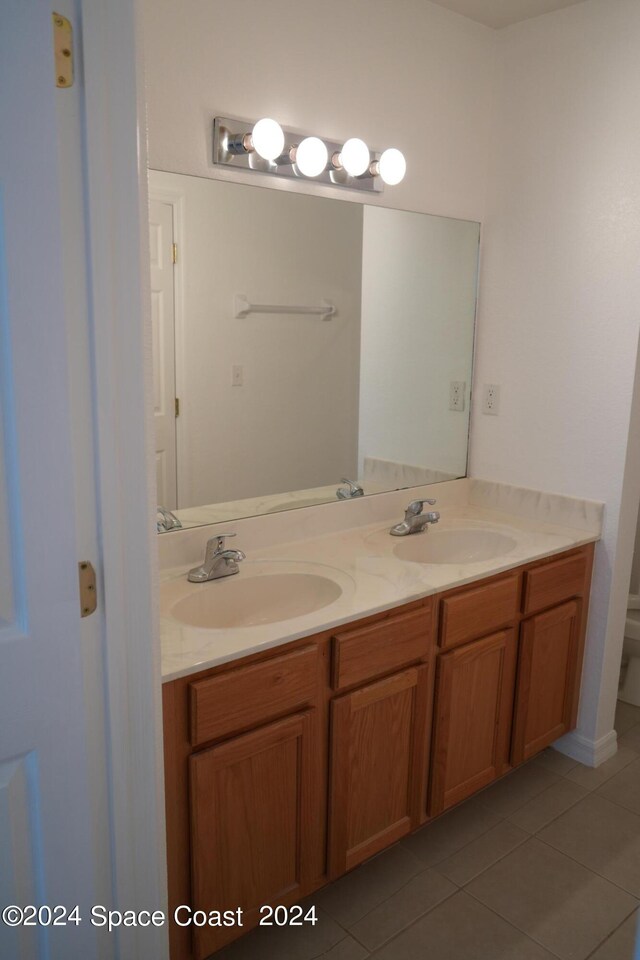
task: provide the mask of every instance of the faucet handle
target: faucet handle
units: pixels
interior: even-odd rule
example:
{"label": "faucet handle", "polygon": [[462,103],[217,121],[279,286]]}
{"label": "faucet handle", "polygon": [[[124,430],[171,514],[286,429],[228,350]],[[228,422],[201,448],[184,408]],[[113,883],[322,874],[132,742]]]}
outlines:
{"label": "faucet handle", "polygon": [[172,511],[158,504],[157,509],[157,532],[160,533],[182,528],[182,524],[181,522]]}
{"label": "faucet handle", "polygon": [[363,496],[364,490],[360,484],[346,477],[341,478],[341,482],[347,484],[349,488],[339,488],[336,492],[338,499],[348,499]]}
{"label": "faucet handle", "polygon": [[417,516],[421,514],[425,504],[431,505],[435,505],[437,501],[434,499],[416,499],[409,504],[406,511],[410,515]]}
{"label": "faucet handle", "polygon": [[206,551],[207,558],[211,556],[215,553],[222,551],[225,547],[225,539],[236,537],[236,533],[231,532],[229,533],[225,533],[217,534],[207,542]]}

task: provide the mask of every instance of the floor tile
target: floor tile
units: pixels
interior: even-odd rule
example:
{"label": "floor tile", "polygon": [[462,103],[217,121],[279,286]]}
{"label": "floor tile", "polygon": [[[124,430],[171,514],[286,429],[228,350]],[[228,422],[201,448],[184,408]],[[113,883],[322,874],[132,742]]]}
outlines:
{"label": "floor tile", "polygon": [[447,812],[436,820],[402,841],[402,845],[421,860],[426,865],[432,866],[450,856],[497,824],[501,818],[474,798]]}
{"label": "floor tile", "polygon": [[637,902],[628,894],[537,839],[533,837],[471,883],[465,890],[563,960],[584,960],[631,913]]}
{"label": "floor tile", "polygon": [[577,765],[578,762],[556,750],[552,747],[549,747],[534,758],[533,762],[540,765],[561,776],[565,775],[568,771]]}
{"label": "floor tile", "polygon": [[596,792],[607,799],[617,803],[640,815],[640,756],[603,784]]}
{"label": "floor tile", "polygon": [[590,960],[637,960],[640,956],[640,914],[636,910],[607,940],[591,955]]}
{"label": "floor tile", "polygon": [[540,839],[636,896],[640,899],[640,816],[598,795],[592,793],[573,807],[538,834]]}
{"label": "floor tile", "polygon": [[504,920],[461,891],[430,912],[373,955],[374,960],[452,960],[553,960],[552,955]]}
{"label": "floor tile", "polygon": [[345,928],[352,925],[395,893],[424,868],[424,864],[408,850],[397,844],[307,899],[306,904],[314,903]]}
{"label": "floor tile", "polygon": [[566,779],[562,779],[548,788],[510,816],[509,819],[512,823],[531,834],[534,834],[587,795],[588,791],[584,788]]}
{"label": "floor tile", "polygon": [[618,744],[619,748],[624,747],[632,750],[639,754],[640,754],[640,724],[637,724],[624,734],[618,737]]}
{"label": "floor tile", "polygon": [[350,932],[370,951],[377,949],[434,907],[457,891],[457,887],[435,871],[428,869],[413,879],[390,898],[365,916],[357,923],[350,928]]}
{"label": "floor tile", "polygon": [[350,936],[347,936],[326,953],[321,956],[320,960],[365,960],[369,957],[369,953],[363,946]]}
{"label": "floor tile", "polygon": [[529,801],[560,779],[557,775],[539,764],[530,762],[515,770],[479,794],[477,800],[495,815],[501,818],[507,818]]}
{"label": "floor tile", "polygon": [[302,926],[272,927],[259,927],[214,955],[217,960],[293,960],[311,960],[324,954],[345,937],[345,930],[322,910],[317,911],[318,922],[313,926],[306,924]]}
{"label": "floor tile", "polygon": [[637,753],[627,747],[619,746],[616,754],[596,769],[579,764],[565,774],[566,778],[590,790],[594,790],[617,773],[637,757]]}
{"label": "floor tile", "polygon": [[617,732],[619,736],[624,734],[632,727],[640,723],[640,707],[618,700],[617,702],[615,715],[614,728]]}
{"label": "floor tile", "polygon": [[530,835],[507,821],[502,821],[484,835],[466,846],[451,857],[439,864],[436,870],[459,886],[463,886],[511,851],[521,843],[528,839]]}

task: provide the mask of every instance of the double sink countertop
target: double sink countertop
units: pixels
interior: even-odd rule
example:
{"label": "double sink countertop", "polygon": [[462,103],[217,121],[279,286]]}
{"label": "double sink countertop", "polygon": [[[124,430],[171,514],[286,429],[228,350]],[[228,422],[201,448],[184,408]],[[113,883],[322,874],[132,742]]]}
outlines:
{"label": "double sink countertop", "polygon": [[[159,539],[161,572],[160,594],[162,679],[166,682],[308,636],[598,540],[602,529],[604,504],[469,478],[244,520],[161,535]],[[247,553],[239,574],[201,584],[190,584],[185,577],[189,568],[201,563],[207,539],[231,528],[238,534],[232,545]],[[403,518],[405,506],[414,498],[435,497],[441,520],[421,533],[400,537],[389,536],[389,528]]]}

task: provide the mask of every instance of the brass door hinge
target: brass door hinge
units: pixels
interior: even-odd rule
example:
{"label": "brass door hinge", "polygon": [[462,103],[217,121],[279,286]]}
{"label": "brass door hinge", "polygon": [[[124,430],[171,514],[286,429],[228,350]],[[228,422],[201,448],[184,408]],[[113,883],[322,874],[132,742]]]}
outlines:
{"label": "brass door hinge", "polygon": [[173,264],[176,264],[178,260],[178,246],[176,242],[172,243],[172,260]]}
{"label": "brass door hinge", "polygon": [[52,14],[54,54],[56,86],[60,88],[68,88],[72,86],[74,81],[73,42],[72,27],[71,22],[65,17],[55,12]]}
{"label": "brass door hinge", "polygon": [[179,417],[180,413],[180,402],[179,398],[175,398],[175,418]]}
{"label": "brass door hinge", "polygon": [[97,609],[96,577],[94,568],[91,563],[87,561],[82,561],[78,563],[79,575],[79,582],[80,604],[81,617],[86,617],[92,614]]}

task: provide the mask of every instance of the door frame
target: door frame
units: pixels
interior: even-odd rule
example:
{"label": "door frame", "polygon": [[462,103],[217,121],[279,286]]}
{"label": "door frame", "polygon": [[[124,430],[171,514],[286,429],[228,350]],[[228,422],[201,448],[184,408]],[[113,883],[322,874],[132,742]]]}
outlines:
{"label": "door frame", "polygon": [[[167,903],[161,688],[154,463],[146,136],[141,12],[139,0],[80,0],[80,23],[73,25],[82,37],[85,96],[85,153],[90,303],[93,345],[94,427],[99,494],[98,519],[103,571],[100,593],[104,601],[105,623],[104,653],[113,864],[114,909],[165,909]],[[168,927],[121,929],[117,950],[121,960],[137,960],[141,957],[168,958]]]}

